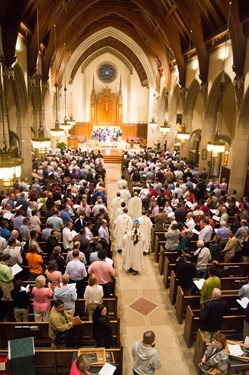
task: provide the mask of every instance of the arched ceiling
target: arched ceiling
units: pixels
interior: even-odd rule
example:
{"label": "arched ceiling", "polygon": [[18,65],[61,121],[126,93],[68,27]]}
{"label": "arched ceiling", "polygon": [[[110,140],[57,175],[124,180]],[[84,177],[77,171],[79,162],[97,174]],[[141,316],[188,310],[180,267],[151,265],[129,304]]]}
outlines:
{"label": "arched ceiling", "polygon": [[[192,55],[196,54],[199,60],[200,78],[203,84],[207,82],[208,68],[208,53],[219,44],[224,43],[227,37],[231,38],[234,58],[233,67],[236,76],[243,77],[246,46],[246,38],[249,34],[249,0],[203,0],[36,0],[0,0],[0,21],[2,25],[3,43],[3,50],[5,57],[5,65],[10,66],[15,59],[15,47],[18,34],[22,36],[28,45],[28,73],[30,77],[35,73],[38,48],[38,38],[37,25],[39,24],[39,42],[40,50],[43,56],[43,80],[47,80],[52,65],[57,68],[57,75],[60,83],[66,65],[72,53],[88,38],[106,27],[112,27],[129,36],[143,51],[155,72],[155,76],[164,73],[167,85],[169,69],[176,64],[179,72],[179,83],[185,88],[186,64]],[[115,48],[127,58],[137,71],[142,83],[146,81],[146,72],[138,56],[119,41],[112,38],[104,38],[85,51],[81,59],[77,61],[78,66],[94,52],[99,49],[105,47]],[[229,10],[229,3],[230,7],[229,32],[227,26]],[[39,23],[37,21],[37,7],[39,16]]]}

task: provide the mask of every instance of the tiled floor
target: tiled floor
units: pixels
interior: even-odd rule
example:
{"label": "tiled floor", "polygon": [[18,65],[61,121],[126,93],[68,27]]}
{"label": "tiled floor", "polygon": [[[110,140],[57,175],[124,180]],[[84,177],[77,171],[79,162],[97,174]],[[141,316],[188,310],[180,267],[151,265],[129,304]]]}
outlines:
{"label": "tiled floor", "polygon": [[[122,255],[115,253],[114,258],[116,273],[116,280],[121,326],[121,332],[124,349],[124,362],[123,371],[124,375],[132,374],[132,362],[131,349],[134,341],[142,338],[143,332],[149,329],[154,331],[156,335],[156,347],[159,352],[163,365],[161,369],[156,372],[157,375],[190,375],[197,374],[192,363],[193,355],[193,349],[187,348],[182,336],[183,330],[183,325],[179,325],[176,320],[174,310],[168,299],[168,291],[163,287],[162,278],[158,273],[157,266],[150,255],[144,257],[144,270],[137,276],[125,272],[122,267]],[[109,204],[116,195],[117,189],[117,182],[120,177],[120,165],[112,164],[105,165],[107,171],[106,182]]]}

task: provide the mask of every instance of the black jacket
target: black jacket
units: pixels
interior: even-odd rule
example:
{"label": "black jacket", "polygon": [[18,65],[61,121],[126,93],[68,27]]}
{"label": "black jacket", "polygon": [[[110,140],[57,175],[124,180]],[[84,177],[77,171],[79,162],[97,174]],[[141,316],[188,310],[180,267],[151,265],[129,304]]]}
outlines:
{"label": "black jacket", "polygon": [[95,320],[93,315],[93,335],[96,341],[96,345],[97,347],[101,347],[110,348],[112,345],[112,328],[109,322],[109,320],[106,316],[102,316],[97,320]]}
{"label": "black jacket", "polygon": [[210,299],[212,300],[205,301],[203,304],[203,309],[201,310],[200,317],[201,329],[207,331],[212,332],[216,331],[220,329],[223,317],[223,316],[228,314],[229,310],[229,309],[228,305],[226,301],[221,299]]}

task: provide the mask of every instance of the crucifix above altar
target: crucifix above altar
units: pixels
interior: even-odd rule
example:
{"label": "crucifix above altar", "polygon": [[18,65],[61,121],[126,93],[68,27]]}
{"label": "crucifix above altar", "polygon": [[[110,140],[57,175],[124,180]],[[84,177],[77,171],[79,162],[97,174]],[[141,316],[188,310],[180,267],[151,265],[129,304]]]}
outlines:
{"label": "crucifix above altar", "polygon": [[91,124],[94,126],[121,126],[122,124],[123,101],[121,83],[121,76],[120,79],[120,85],[118,93],[111,92],[111,89],[107,86],[100,92],[96,94],[94,82],[94,76],[93,78],[93,85],[91,95]]}

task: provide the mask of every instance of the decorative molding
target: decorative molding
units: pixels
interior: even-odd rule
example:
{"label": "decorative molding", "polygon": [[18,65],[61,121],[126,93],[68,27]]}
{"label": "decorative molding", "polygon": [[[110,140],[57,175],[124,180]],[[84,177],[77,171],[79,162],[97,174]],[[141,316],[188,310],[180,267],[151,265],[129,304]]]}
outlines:
{"label": "decorative molding", "polygon": [[236,76],[233,81],[233,85],[235,90],[243,89],[244,87],[244,76]]}
{"label": "decorative molding", "polygon": [[98,57],[104,54],[105,53],[109,53],[113,55],[123,62],[125,66],[126,66],[130,73],[131,74],[133,74],[133,68],[129,61],[118,51],[112,48],[112,47],[107,46],[100,49],[90,56],[85,60],[81,67],[81,71],[83,74],[88,65]]}

